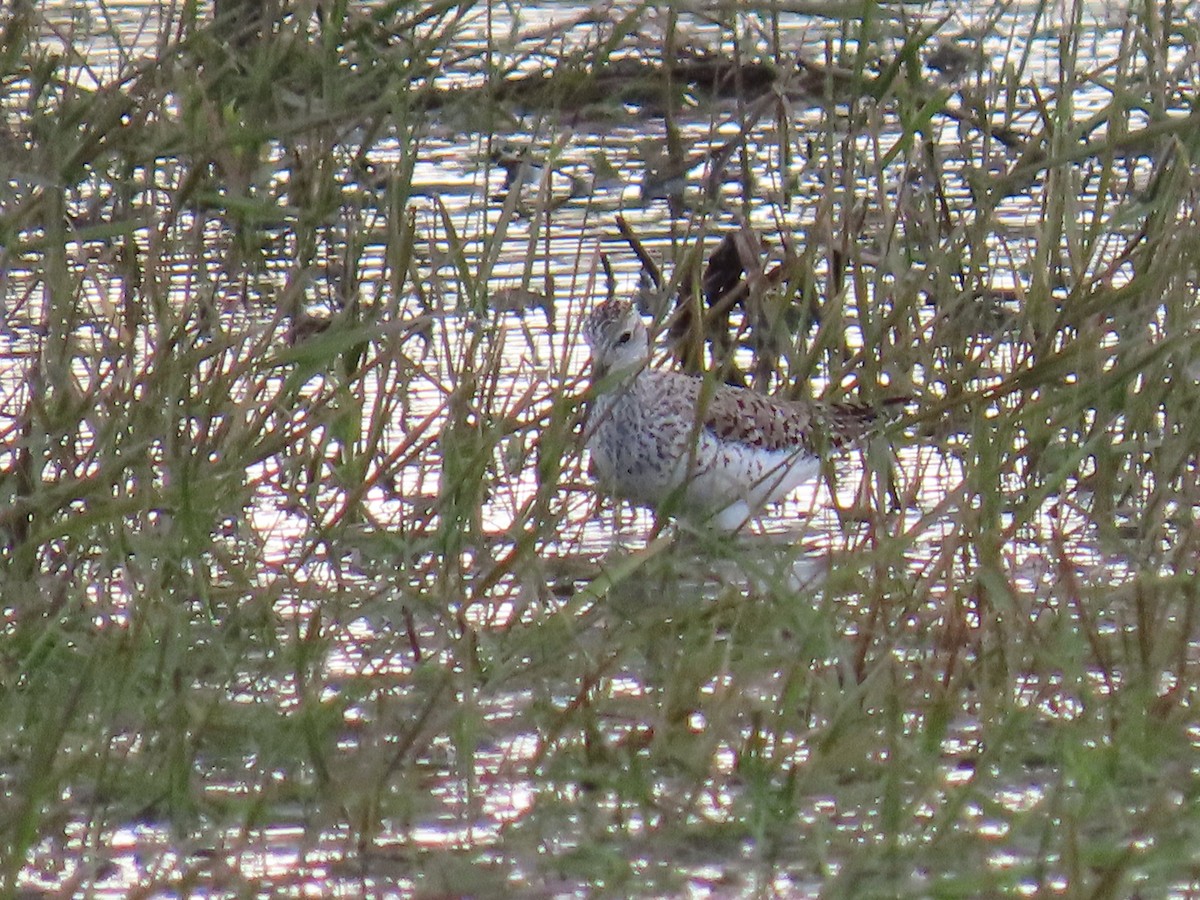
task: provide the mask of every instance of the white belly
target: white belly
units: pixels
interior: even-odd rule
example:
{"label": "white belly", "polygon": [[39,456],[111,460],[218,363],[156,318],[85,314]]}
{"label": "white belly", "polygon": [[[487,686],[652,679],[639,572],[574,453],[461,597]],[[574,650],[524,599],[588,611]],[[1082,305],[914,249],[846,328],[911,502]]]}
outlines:
{"label": "white belly", "polygon": [[587,442],[594,465],[602,483],[612,491],[636,502],[710,521],[723,531],[741,528],[765,506],[783,498],[801,484],[819,474],[819,459],[799,449],[770,451],[735,442],[721,441],[712,431],[702,430],[697,435],[690,415],[659,417],[652,423],[637,421],[639,416],[619,402],[603,412],[611,417]]}
{"label": "white belly", "polygon": [[769,451],[734,443],[723,443],[706,431],[701,437],[697,447],[695,468],[687,482],[687,506],[714,514],[714,525],[725,530],[733,530],[743,526],[766,506],[783,499],[799,486],[817,476],[820,468],[820,460],[800,450],[786,451]]}

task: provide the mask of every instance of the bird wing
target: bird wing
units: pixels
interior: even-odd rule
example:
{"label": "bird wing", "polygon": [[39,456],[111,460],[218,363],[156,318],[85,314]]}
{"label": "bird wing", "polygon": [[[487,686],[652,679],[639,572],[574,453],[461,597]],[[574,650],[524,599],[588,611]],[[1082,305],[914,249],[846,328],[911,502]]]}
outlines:
{"label": "bird wing", "polygon": [[[702,424],[720,438],[772,451],[799,448],[816,455],[822,447],[842,448],[867,435],[884,418],[888,418],[891,411],[873,405],[854,403],[823,404],[818,402],[780,400],[741,388],[719,385],[703,413]],[[906,401],[897,399],[884,402],[887,407]]]}
{"label": "bird wing", "polygon": [[814,455],[823,447],[844,447],[868,433],[880,417],[880,410],[873,405],[847,403],[827,404],[804,400],[792,401],[773,398],[748,389],[721,384],[709,386],[700,378],[679,373],[654,371],[661,380],[660,387],[684,400],[697,411],[700,425],[720,439],[770,451],[801,449]]}
{"label": "bird wing", "polygon": [[770,451],[802,449],[810,452],[813,447],[814,406],[806,403],[776,400],[750,390],[723,385],[717,385],[702,412],[701,424],[722,440],[731,441]]}

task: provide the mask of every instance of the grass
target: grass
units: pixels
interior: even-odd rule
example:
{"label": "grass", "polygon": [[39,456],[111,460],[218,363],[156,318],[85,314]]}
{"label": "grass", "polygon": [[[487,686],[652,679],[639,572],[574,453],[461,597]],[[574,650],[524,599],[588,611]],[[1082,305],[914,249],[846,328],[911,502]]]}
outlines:
{"label": "grass", "polygon": [[[753,896],[1188,895],[1195,892],[1196,491],[1195,228],[1189,20],[1175,7],[1131,6],[1121,21],[1092,22],[1087,5],[955,9],[933,22],[898,4],[848,4],[799,15],[784,4],[635,6],[612,26],[581,16],[531,35],[484,3],[334,3],[260,22],[169,5],[131,29],[126,11],[97,3],[69,19],[20,3],[0,18],[2,358],[0,447],[0,735],[0,891],[228,894],[408,891],[424,896],[520,893]],[[726,234],[770,245],[742,258],[750,288],[729,326],[773,363],[745,368],[783,391],[914,396],[913,412],[866,455],[864,471],[830,466],[800,542],[684,537],[596,506],[577,439],[585,387],[577,329],[588,300],[634,286],[636,255],[615,227],[618,212],[663,275],[658,295],[700,310],[705,258]],[[710,183],[644,206],[616,188],[558,194],[550,180],[498,197],[490,150],[512,136],[541,135],[552,164],[576,176],[653,167],[633,137],[645,131],[664,149],[659,165],[703,162]],[[662,48],[719,47],[735,74],[720,101],[660,62]],[[938,81],[922,62],[954,34],[973,62],[957,84]],[[496,293],[554,299],[555,329],[490,308]],[[781,73],[767,98],[738,83],[738,62]],[[559,61],[553,79],[521,81],[539,60]],[[625,92],[607,90],[625,60],[638,60]]]}

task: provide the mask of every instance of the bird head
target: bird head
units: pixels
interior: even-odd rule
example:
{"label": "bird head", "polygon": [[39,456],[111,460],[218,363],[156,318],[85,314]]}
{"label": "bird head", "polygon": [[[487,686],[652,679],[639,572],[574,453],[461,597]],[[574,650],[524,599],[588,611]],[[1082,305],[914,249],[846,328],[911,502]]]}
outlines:
{"label": "bird head", "polygon": [[601,303],[594,307],[584,327],[584,335],[591,349],[594,377],[598,379],[611,372],[637,368],[645,364],[649,356],[649,340],[646,326],[637,310],[630,301],[613,299]]}

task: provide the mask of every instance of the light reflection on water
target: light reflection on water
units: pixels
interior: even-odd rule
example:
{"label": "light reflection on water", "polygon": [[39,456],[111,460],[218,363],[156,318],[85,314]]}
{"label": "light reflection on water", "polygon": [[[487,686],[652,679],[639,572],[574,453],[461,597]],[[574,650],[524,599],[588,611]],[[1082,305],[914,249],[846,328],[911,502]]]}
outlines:
{"label": "light reflection on water", "polygon": [[[600,185],[559,209],[540,234],[526,218],[510,222],[491,292],[525,279],[526,246],[537,244],[539,264],[555,283],[554,329],[539,309],[522,316],[504,314],[493,338],[508,365],[489,414],[499,418],[519,411],[505,403],[533,392],[543,406],[552,396],[581,391],[586,358],[577,336],[580,312],[599,290],[593,282],[599,252],[609,253],[620,292],[634,290],[638,264],[612,230],[612,214],[623,211],[650,251],[670,260],[683,246],[663,204],[636,205],[639,176],[635,145],[646,135],[659,139],[660,121],[594,130],[576,124],[561,164],[586,173],[594,153],[604,153],[627,177],[624,183]],[[437,133],[423,141],[414,174],[414,212],[425,237],[422,265],[441,347],[413,369],[408,408],[393,423],[392,450],[421,432],[432,438],[442,429],[449,362],[469,356],[472,298],[457,294],[458,280],[449,274],[449,247],[432,200],[442,204],[466,239],[463,258],[479,266],[499,217],[500,172],[487,164],[483,138]],[[486,716],[489,725],[513,729],[460,765],[449,742],[435,743],[426,762],[437,815],[394,826],[379,842],[377,850],[471,849],[499,844],[506,826],[521,822],[543,788],[512,776],[537,756],[542,738],[520,729],[519,717],[531,696],[516,692],[500,698]],[[336,830],[314,834],[298,826],[278,826],[254,833],[230,832],[228,846],[190,857],[186,865],[209,869],[216,881],[285,883],[297,894],[320,893],[339,878],[335,865],[346,854]],[[1064,604],[1052,591],[1068,558],[1080,575],[1122,580],[1126,564],[1098,549],[1085,510],[1055,500],[1017,535],[1005,552],[1021,599],[1054,611]],[[939,541],[952,537],[954,510],[941,505],[961,482],[962,466],[953,456],[930,448],[904,448],[898,456],[898,494],[909,501],[895,513],[893,528],[920,535],[908,562],[912,579],[922,579],[936,561]],[[563,527],[545,546],[545,554],[603,559],[617,542],[642,543],[653,522],[645,511],[597,510],[577,457],[566,469]],[[822,551],[854,544],[860,535],[838,512],[853,506],[863,477],[853,461],[834,488],[824,484],[802,491],[763,520],[762,532],[789,535],[803,519],[805,543]],[[367,673],[396,681],[400,692],[418,663],[387,636],[406,627],[398,613],[386,621],[368,615],[336,623],[337,642],[327,661],[333,682]],[[101,896],[110,883],[114,897],[156,870],[170,872],[187,856],[164,829],[137,825],[112,832],[110,857],[93,880]],[[498,480],[482,516],[491,545],[463,550],[464,568],[479,574],[511,547],[522,509],[538,488],[533,471],[526,465]],[[249,522],[266,543],[263,588],[287,571],[310,524],[265,486]],[[442,488],[435,446],[400,471],[393,491],[375,487],[366,499],[377,522],[400,524]],[[501,631],[543,612],[513,579],[502,579],[463,616],[474,629]],[[1019,273],[1034,254],[1027,201],[1012,197],[999,212],[1013,232],[994,248],[998,272]],[[871,816],[833,796],[813,796],[798,822],[854,832],[866,844],[879,837]],[[1018,679],[1017,704],[1032,707],[1044,721],[1073,721],[1083,710],[1068,684]],[[820,193],[819,171],[779,172],[779,161],[768,156],[755,160],[765,190],[780,194],[788,175],[799,181],[788,224],[800,230],[815,223],[805,200]],[[943,740],[943,781],[948,788],[969,780],[975,771],[961,762],[977,753],[973,718],[963,714],[952,737]],[[26,880],[30,887],[58,888],[75,877],[69,872],[38,872],[40,862],[61,851],[96,846],[80,829],[67,829],[64,846],[39,848]],[[892,650],[901,662],[926,655],[925,630],[948,615],[945,609],[929,607],[912,611],[910,641]],[[455,665],[444,631],[418,620],[413,638],[428,665]],[[793,572],[761,576],[772,585],[789,584],[796,593],[816,591],[824,574],[825,556]],[[683,137],[699,148],[721,142],[729,132],[721,115],[685,122]],[[798,735],[771,735],[763,750],[802,768],[813,751]],[[655,690],[634,672],[617,672],[603,686],[609,699],[638,699]],[[268,695],[285,710],[296,706],[295,684],[249,684],[235,697],[252,703]],[[1001,789],[994,799],[1012,812],[1027,811],[1044,799],[1040,783]],[[325,558],[299,572],[300,579],[362,578],[352,560]],[[731,815],[736,787],[715,784],[698,810],[716,822]],[[718,885],[730,875],[727,865],[693,861],[686,869],[693,885]],[[975,807],[967,819],[985,837],[1000,842],[1007,826]],[[1004,372],[1021,349],[1003,342],[990,347],[987,371]],[[737,754],[726,741],[713,752],[713,775],[733,775]],[[303,621],[319,610],[315,603],[287,600],[278,606],[285,621]],[[773,203],[749,210],[750,224],[768,233],[779,226]],[[384,270],[383,245],[374,245],[361,262],[365,282]],[[1031,851],[1003,849],[989,857],[996,869],[1022,865]],[[640,722],[612,722],[605,725],[613,742],[639,737]],[[796,873],[778,876],[777,890],[808,892],[815,882]],[[1102,694],[1120,685],[1120,677],[1092,672],[1088,689]],[[400,161],[400,147],[384,142],[372,154],[384,168]],[[354,706],[346,724],[353,733],[374,722],[368,709]],[[736,687],[767,701],[778,693],[774,683]],[[88,283],[97,307],[119,286]],[[950,201],[968,202],[964,174],[957,177]],[[701,688],[709,696],[735,687],[727,679]],[[438,577],[433,567],[412,566],[413,580]],[[738,578],[723,571],[710,580],[721,589]],[[138,21],[146,8],[127,3],[122,13]],[[687,727],[702,734],[708,723],[696,712]],[[421,337],[410,337],[402,349],[417,358]],[[802,128],[819,118],[800,109],[795,120]],[[518,142],[548,136],[543,133],[512,132]],[[633,818],[624,824],[632,836],[647,828]],[[182,266],[174,275],[190,286],[194,273]],[[245,786],[234,781],[211,789],[236,793]],[[1044,549],[1058,540],[1069,553],[1049,555]],[[270,484],[269,462],[253,475]],[[720,856],[749,857],[753,851],[743,847]],[[829,859],[826,870],[835,877],[840,863]],[[5,353],[6,369],[20,355]],[[1018,286],[1001,278],[993,287]]]}

